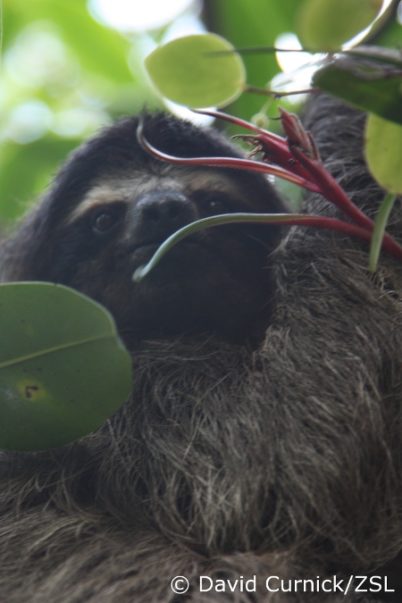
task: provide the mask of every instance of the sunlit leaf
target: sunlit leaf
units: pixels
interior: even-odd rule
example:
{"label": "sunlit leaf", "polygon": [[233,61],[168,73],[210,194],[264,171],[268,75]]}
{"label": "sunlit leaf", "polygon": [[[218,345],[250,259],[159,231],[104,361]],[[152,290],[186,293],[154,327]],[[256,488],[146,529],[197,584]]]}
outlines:
{"label": "sunlit leaf", "polygon": [[382,6],[382,0],[305,0],[301,7],[298,15],[297,32],[303,44],[307,48],[319,50],[335,50],[340,48],[344,42],[348,41],[364,29],[369,26],[378,14]]}
{"label": "sunlit leaf", "polygon": [[162,95],[175,102],[195,108],[215,106],[222,106],[234,99],[242,92],[245,82],[245,70],[241,59],[236,53],[218,54],[222,51],[234,50],[232,45],[221,37],[213,34],[201,34],[188,36],[176,39],[158,48],[149,55],[145,62],[149,74],[155,86]]}
{"label": "sunlit leaf", "polygon": [[43,283],[15,283],[0,285],[0,448],[18,450],[36,450],[63,445],[96,429],[127,399],[131,388],[131,358],[118,338],[113,320],[108,312],[95,302],[76,292],[63,286]]}
{"label": "sunlit leaf", "polygon": [[339,59],[335,59],[317,71],[312,79],[314,86],[341,98],[362,109],[376,114],[386,119],[402,124],[402,113],[401,109],[402,99],[402,83],[401,66],[389,60],[380,61],[354,56],[348,56]]}
{"label": "sunlit leaf", "polygon": [[402,145],[402,126],[389,121],[382,119],[375,115],[369,115],[367,122],[365,135],[366,139],[365,152],[366,158],[370,171],[382,187],[395,194],[402,194],[402,171],[401,167]]}

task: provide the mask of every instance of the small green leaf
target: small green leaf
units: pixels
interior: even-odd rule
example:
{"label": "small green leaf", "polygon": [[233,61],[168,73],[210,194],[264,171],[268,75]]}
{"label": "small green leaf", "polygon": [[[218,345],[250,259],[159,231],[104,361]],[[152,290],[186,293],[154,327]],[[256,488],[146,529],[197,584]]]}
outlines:
{"label": "small green leaf", "polygon": [[114,322],[110,314],[97,303],[69,288],[59,285],[43,283],[13,283],[0,285],[0,448],[16,450],[38,450],[63,445],[92,431],[101,425],[128,398],[131,388],[131,358],[118,338]]}
{"label": "small green leaf", "polygon": [[175,102],[194,108],[204,108],[214,106],[220,107],[232,101],[240,95],[244,88],[245,82],[245,71],[242,59],[234,52],[218,54],[223,51],[233,51],[233,46],[223,38],[214,34],[202,34],[178,38],[155,50],[145,59],[145,64],[151,79],[158,90],[160,94]]}
{"label": "small green leaf", "polygon": [[335,50],[341,48],[342,44],[349,40],[370,25],[381,9],[383,0],[305,0],[301,7],[298,17],[297,32],[302,43],[306,48],[318,50]]}
{"label": "small green leaf", "polygon": [[336,59],[326,64],[313,75],[313,86],[341,98],[359,108],[376,114],[386,119],[402,124],[402,113],[401,109],[402,97],[402,79],[401,72],[402,66],[389,60],[369,59],[355,55]]}
{"label": "small green leaf", "polygon": [[381,118],[375,115],[371,114],[367,120],[365,135],[366,139],[365,150],[365,155],[370,171],[379,184],[388,191],[397,195],[402,194],[402,172],[401,168],[402,144],[402,126]]}

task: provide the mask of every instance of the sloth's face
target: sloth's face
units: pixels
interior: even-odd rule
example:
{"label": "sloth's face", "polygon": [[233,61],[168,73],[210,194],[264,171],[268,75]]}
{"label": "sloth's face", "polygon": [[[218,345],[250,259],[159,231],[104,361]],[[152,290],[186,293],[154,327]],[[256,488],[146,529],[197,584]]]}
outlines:
{"label": "sloth's face", "polygon": [[[137,146],[132,160],[112,161],[107,170],[96,167],[77,202],[65,202],[65,208],[60,215],[63,194],[55,191],[50,199],[56,219],[49,239],[49,261],[40,278],[64,283],[81,291],[101,302],[113,313],[121,333],[128,343],[142,339],[200,332],[217,333],[232,339],[242,339],[245,334],[256,335],[253,331],[267,313],[271,292],[271,283],[268,257],[279,237],[272,227],[243,225],[216,227],[188,237],[169,252],[155,270],[140,283],[133,283],[132,276],[135,269],[147,262],[160,244],[177,229],[195,220],[215,214],[243,211],[259,212],[278,211],[281,205],[268,183],[259,176],[254,177],[227,170],[173,167],[150,158]],[[233,148],[224,141],[220,143],[211,137],[210,155],[229,153],[233,155]],[[81,178],[85,178],[85,165],[89,153],[83,149],[72,163]],[[75,174],[70,164],[61,176],[63,192],[70,173],[70,180]],[[197,148],[187,152],[197,156]],[[193,144],[189,138],[186,145]]]}

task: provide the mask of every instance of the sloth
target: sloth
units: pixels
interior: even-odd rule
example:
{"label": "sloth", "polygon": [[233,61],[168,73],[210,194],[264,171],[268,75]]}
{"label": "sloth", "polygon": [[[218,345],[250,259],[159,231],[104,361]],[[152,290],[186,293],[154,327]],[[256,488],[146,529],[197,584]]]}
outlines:
{"label": "sloth", "polygon": [[[402,543],[402,345],[402,270],[395,260],[383,254],[375,276],[367,271],[367,245],[337,233],[296,227],[283,231],[271,226],[225,226],[202,232],[179,244],[142,283],[132,283],[131,274],[171,232],[201,216],[241,210],[283,212],[283,202],[264,177],[214,168],[176,168],[149,157],[136,143],[137,118],[129,118],[110,127],[78,149],[62,168],[43,199],[1,247],[1,280],[42,280],[67,284],[100,301],[111,311],[133,358],[135,380],[130,398],[99,430],[65,447],[37,453],[2,453],[0,457],[0,600],[14,603],[205,602],[261,603],[342,602],[345,588],[352,603],[401,600],[400,570]],[[362,155],[364,115],[324,96],[312,100],[303,115],[327,166],[359,206],[373,216],[384,194],[369,176]],[[160,114],[143,118],[146,135],[160,149],[180,156],[239,155],[222,136]],[[306,196],[304,210],[327,216],[339,212],[317,195]],[[396,238],[401,237],[402,211],[397,203],[388,226]]]}
{"label": "sloth", "polygon": [[[130,343],[157,337],[169,337],[197,332],[220,334],[232,340],[256,337],[266,323],[271,289],[268,256],[279,240],[280,230],[260,226],[213,229],[186,239],[166,257],[161,266],[142,283],[134,284],[132,278],[133,271],[146,262],[164,239],[181,227],[202,217],[236,211],[275,212],[284,210],[284,204],[264,177],[230,170],[208,168],[191,170],[172,166],[150,157],[135,141],[139,118],[128,118],[107,129],[79,149],[63,167],[45,198],[8,243],[2,270],[4,280],[41,280],[61,283],[75,288],[98,300],[112,312],[122,335]],[[199,130],[186,123],[161,114],[141,116],[146,135],[163,150],[185,156],[238,156],[238,151],[216,132]]]}

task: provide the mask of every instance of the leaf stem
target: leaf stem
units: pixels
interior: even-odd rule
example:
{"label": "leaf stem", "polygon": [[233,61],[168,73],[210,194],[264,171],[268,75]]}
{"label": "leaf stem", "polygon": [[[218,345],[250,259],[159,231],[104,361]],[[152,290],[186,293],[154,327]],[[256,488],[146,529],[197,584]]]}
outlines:
{"label": "leaf stem", "polygon": [[305,94],[309,94],[318,92],[318,88],[307,88],[299,90],[283,91],[276,91],[269,88],[259,87],[251,85],[246,85],[243,92],[249,93],[272,97],[276,98],[280,98],[295,95]]}
{"label": "leaf stem", "polygon": [[[298,149],[294,147],[293,154],[310,173],[314,181],[319,186],[321,194],[328,200],[339,208],[355,222],[372,233],[374,229],[374,221],[361,211],[351,200],[332,175],[318,161],[311,159]],[[383,235],[384,240],[383,249],[394,249],[392,253],[398,257],[402,257],[402,248],[389,233],[384,232]]]}
{"label": "leaf stem", "polygon": [[[140,282],[153,269],[158,265],[164,255],[174,246],[183,239],[190,235],[207,228],[226,224],[245,223],[300,225],[323,228],[344,233],[361,239],[369,242],[371,239],[371,232],[364,228],[338,219],[312,215],[300,214],[273,214],[234,213],[230,214],[221,214],[201,219],[194,222],[183,227],[174,233],[163,242],[156,251],[150,260],[145,266],[141,266],[134,272],[133,279],[136,282]],[[384,240],[383,243],[384,249],[402,261],[402,248],[390,244]]]}
{"label": "leaf stem", "polygon": [[367,229],[372,230],[374,225],[373,221],[356,206],[349,198],[343,189],[319,161],[310,158],[295,146],[292,150],[294,155],[310,174],[319,187],[321,194],[334,204],[353,220],[358,224]]}
{"label": "leaf stem", "polygon": [[374,230],[373,230],[370,250],[369,263],[369,270],[374,273],[377,268],[378,261],[385,234],[385,229],[388,222],[389,216],[397,196],[392,193],[387,193],[380,206],[375,222]]}
{"label": "leaf stem", "polygon": [[154,147],[144,136],[142,123],[140,123],[137,129],[137,138],[142,147],[152,155],[161,160],[175,165],[190,166],[194,165],[198,166],[221,167],[232,169],[247,170],[273,175],[291,182],[312,192],[320,192],[319,187],[312,182],[279,166],[270,165],[266,163],[249,159],[228,157],[199,157],[193,158],[179,157],[168,154]]}

